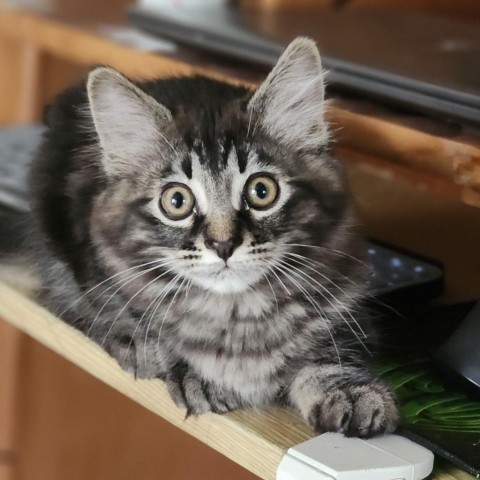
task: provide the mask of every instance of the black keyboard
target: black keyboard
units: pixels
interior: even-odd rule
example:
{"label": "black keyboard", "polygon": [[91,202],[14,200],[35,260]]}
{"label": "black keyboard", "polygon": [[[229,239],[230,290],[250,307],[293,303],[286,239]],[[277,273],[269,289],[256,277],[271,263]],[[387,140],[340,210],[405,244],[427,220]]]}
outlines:
{"label": "black keyboard", "polygon": [[26,192],[26,176],[29,165],[35,152],[39,145],[44,127],[36,125],[35,126],[19,127],[15,127],[0,129],[0,205],[20,212],[24,212],[29,210]]}

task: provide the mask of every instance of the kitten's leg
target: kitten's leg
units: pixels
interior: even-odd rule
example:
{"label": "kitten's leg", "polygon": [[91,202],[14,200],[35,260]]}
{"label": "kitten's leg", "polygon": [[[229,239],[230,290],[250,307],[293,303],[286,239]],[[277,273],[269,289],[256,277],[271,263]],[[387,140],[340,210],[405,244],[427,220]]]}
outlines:
{"label": "kitten's leg", "polygon": [[187,409],[187,415],[196,415],[211,411],[212,412],[222,414],[237,409],[242,408],[242,403],[236,394],[225,390],[212,383],[202,379],[184,362],[180,362],[170,371],[165,380],[171,397],[178,407]]}
{"label": "kitten's leg", "polygon": [[132,374],[135,378],[139,379],[158,378],[165,379],[171,365],[170,356],[155,339],[133,338],[131,334],[124,332],[120,334],[110,335],[108,339],[103,346],[108,353],[117,360],[121,368]]}
{"label": "kitten's leg", "polygon": [[399,413],[394,394],[383,382],[365,370],[354,367],[331,364],[319,365],[313,364],[304,367],[298,372],[290,386],[288,394],[289,400],[302,414],[311,426],[318,432],[333,431],[341,432],[351,436],[367,437],[380,433],[394,431],[399,421]]}
{"label": "kitten's leg", "polygon": [[[139,328],[135,319],[125,314],[117,319],[118,311],[122,310],[122,305],[115,305],[112,300],[111,310],[98,316],[98,309],[103,308],[101,303],[98,307],[94,308],[85,303],[81,304],[67,316],[63,316],[64,320],[74,326],[99,345],[117,361],[122,369],[128,372],[138,379],[159,378],[165,378],[173,363],[170,354],[154,335],[145,335],[144,328]],[[82,310],[88,311],[89,315],[82,316]],[[105,305],[112,299],[107,298]],[[96,318],[92,323],[91,318]]]}

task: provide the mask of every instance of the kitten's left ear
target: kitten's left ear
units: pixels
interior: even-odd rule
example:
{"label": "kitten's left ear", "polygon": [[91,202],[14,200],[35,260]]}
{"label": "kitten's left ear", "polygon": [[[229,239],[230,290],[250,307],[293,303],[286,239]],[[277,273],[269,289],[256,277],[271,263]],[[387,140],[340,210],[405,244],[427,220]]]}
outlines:
{"label": "kitten's left ear", "polygon": [[248,105],[247,109],[269,134],[280,141],[296,148],[317,148],[325,145],[328,140],[328,129],[325,119],[324,80],[319,52],[314,41],[304,37],[299,37],[290,43],[267,78],[258,88]]}
{"label": "kitten's left ear", "polygon": [[143,91],[114,69],[103,67],[98,67],[89,74],[87,84],[87,92],[94,125],[100,140],[100,145],[103,151],[103,161],[105,170],[109,174],[122,176],[136,173],[145,167],[152,155],[158,158],[163,152],[158,149],[164,149],[168,152],[169,144],[162,132],[172,120],[172,116],[169,110]]}

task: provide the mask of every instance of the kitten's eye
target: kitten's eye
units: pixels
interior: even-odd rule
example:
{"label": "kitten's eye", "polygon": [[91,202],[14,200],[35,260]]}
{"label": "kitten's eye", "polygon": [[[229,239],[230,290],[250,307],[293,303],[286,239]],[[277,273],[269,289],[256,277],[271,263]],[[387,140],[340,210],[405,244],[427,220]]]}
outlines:
{"label": "kitten's eye", "polygon": [[261,210],[271,207],[274,204],[278,197],[279,187],[276,181],[270,176],[266,174],[257,174],[250,177],[246,183],[244,195],[247,202],[250,207]]}
{"label": "kitten's eye", "polygon": [[191,191],[187,186],[180,184],[169,184],[164,189],[161,195],[160,201],[160,205],[163,212],[167,217],[173,220],[179,220],[184,219],[192,213],[195,203],[195,199]]}

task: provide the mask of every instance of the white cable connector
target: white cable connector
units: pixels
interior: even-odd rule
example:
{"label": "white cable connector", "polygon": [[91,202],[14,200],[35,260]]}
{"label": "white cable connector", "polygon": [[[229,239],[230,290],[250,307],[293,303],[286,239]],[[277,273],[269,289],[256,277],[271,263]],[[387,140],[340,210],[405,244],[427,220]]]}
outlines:
{"label": "white cable connector", "polygon": [[366,440],[357,438],[348,438],[338,433],[326,433],[291,448],[283,458],[277,470],[276,480],[420,480],[425,478],[432,472],[434,457],[431,451],[403,437],[396,435],[385,435]]}

